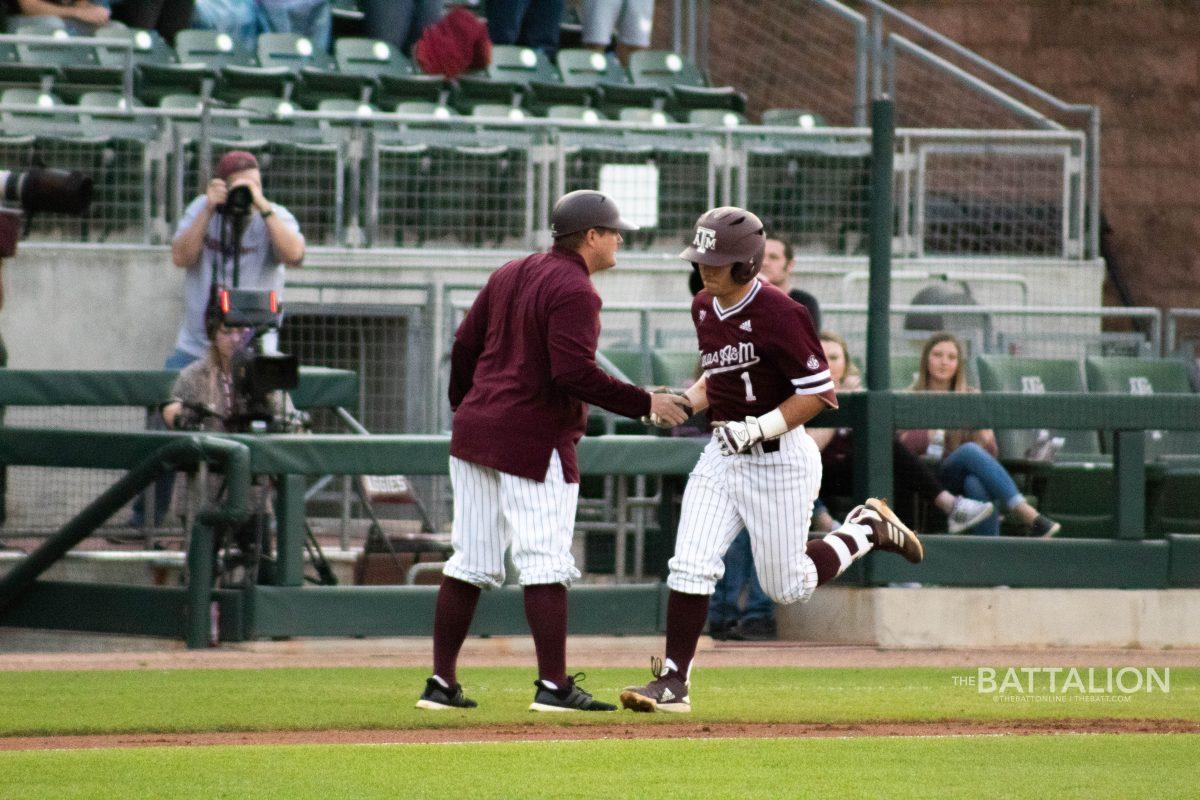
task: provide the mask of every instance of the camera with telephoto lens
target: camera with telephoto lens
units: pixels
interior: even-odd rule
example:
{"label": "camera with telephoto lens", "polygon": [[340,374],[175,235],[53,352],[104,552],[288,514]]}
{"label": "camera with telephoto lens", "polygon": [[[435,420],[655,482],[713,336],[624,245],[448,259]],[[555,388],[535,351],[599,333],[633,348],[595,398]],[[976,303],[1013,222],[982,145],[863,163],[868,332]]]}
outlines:
{"label": "camera with telephoto lens", "polygon": [[298,412],[288,413],[284,403],[274,407],[270,401],[274,393],[294,389],[299,383],[298,359],[293,355],[264,351],[263,335],[280,327],[282,314],[274,291],[219,288],[217,294],[217,310],[226,326],[252,329],[252,335],[231,358],[232,392],[232,407],[226,422],[228,430],[242,432],[292,432],[305,427],[305,415]]}
{"label": "camera with telephoto lens", "polygon": [[229,190],[225,202],[217,206],[216,211],[220,214],[231,216],[240,217],[248,215],[253,201],[253,196],[249,187],[242,185]]}
{"label": "camera with telephoto lens", "polygon": [[[25,170],[0,170],[0,204],[19,207],[27,219],[40,212],[85,215],[90,207],[93,185],[92,178],[76,171],[35,167]],[[21,227],[21,218],[15,208],[0,208],[0,257],[9,257],[15,255]]]}

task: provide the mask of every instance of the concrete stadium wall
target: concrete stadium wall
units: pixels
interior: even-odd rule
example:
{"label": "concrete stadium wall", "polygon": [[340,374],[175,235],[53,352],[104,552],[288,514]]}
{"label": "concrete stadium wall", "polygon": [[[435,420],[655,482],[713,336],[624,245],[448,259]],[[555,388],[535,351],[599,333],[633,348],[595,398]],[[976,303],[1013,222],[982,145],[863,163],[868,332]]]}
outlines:
{"label": "concrete stadium wall", "polygon": [[[4,264],[5,307],[0,314],[0,331],[9,349],[9,367],[43,369],[157,369],[173,348],[182,308],[182,272],[171,265],[166,247],[22,244],[17,256]],[[481,285],[493,269],[523,252],[312,249],[304,269],[289,272],[290,282],[397,282]],[[1024,277],[1032,288],[1029,304],[1099,307],[1103,268],[1098,262],[1072,263],[1041,261],[943,259],[923,261],[896,260],[895,269],[1000,273]],[[688,302],[687,267],[672,255],[625,252],[618,267],[596,276],[596,285],[606,303]],[[845,275],[867,270],[866,258],[828,258],[805,258],[797,267],[795,283],[813,292],[822,303],[866,303],[866,281],[846,284]],[[980,284],[974,293],[981,303],[1020,304],[1023,298],[1009,286]],[[907,303],[920,283],[896,283],[894,302]],[[317,299],[313,291],[291,291],[286,299],[301,301]],[[321,293],[323,302],[340,302],[336,290]],[[386,293],[374,292],[369,302],[389,303]],[[354,292],[353,302],[363,303],[363,292]]]}
{"label": "concrete stadium wall", "polygon": [[1090,647],[1181,648],[1200,647],[1200,590],[1180,589],[1147,591],[1133,590],[1049,589],[861,588],[824,587],[807,603],[778,608],[777,616],[781,638],[825,643],[864,644],[895,648]]}

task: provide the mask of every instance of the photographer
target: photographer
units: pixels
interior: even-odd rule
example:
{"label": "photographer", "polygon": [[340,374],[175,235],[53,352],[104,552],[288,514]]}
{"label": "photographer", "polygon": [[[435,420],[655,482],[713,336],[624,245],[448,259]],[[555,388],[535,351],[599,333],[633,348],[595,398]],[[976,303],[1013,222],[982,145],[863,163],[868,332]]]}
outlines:
{"label": "photographer", "polygon": [[[172,258],[175,265],[186,270],[184,282],[185,316],[176,343],[176,349],[165,365],[166,369],[180,369],[204,356],[209,343],[205,330],[205,317],[214,284],[236,288],[274,290],[282,300],[285,267],[299,268],[305,255],[305,242],[294,216],[283,206],[269,202],[263,195],[261,175],[255,155],[244,151],[230,151],[222,157],[216,167],[217,177],[209,182],[206,192],[191,202],[184,213],[172,245]],[[237,197],[239,188],[244,199],[248,190],[249,203],[242,207]],[[237,278],[235,285],[234,247],[238,247]],[[238,227],[243,228],[238,242],[234,242]],[[268,342],[269,349],[274,349],[274,342]]]}

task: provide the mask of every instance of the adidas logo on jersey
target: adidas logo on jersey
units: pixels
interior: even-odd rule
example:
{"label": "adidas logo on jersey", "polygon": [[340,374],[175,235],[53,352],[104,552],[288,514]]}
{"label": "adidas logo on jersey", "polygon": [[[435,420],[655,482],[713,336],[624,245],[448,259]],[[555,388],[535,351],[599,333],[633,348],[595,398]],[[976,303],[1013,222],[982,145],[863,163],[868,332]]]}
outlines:
{"label": "adidas logo on jersey", "polygon": [[703,322],[707,316],[707,311],[704,309],[699,309],[698,315],[699,321]]}
{"label": "adidas logo on jersey", "polygon": [[739,325],[739,329],[749,332],[752,332],[751,320],[748,319]]}
{"label": "adidas logo on jersey", "polygon": [[820,365],[818,360],[816,359],[815,355],[810,355],[806,362],[806,366],[809,370],[816,371]]}

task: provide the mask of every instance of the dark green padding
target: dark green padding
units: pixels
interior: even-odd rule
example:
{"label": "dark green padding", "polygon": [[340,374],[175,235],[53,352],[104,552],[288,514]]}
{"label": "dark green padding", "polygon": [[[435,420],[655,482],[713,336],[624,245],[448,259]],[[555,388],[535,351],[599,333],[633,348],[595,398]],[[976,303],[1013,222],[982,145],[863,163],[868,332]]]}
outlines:
{"label": "dark green padding", "polygon": [[926,553],[924,562],[916,566],[889,554],[872,554],[867,565],[867,580],[874,585],[915,582],[927,586],[989,586],[1004,585],[1016,588],[1093,588],[1158,589],[1167,587],[1169,550],[1167,541],[1124,541],[1085,539],[1044,540],[1031,538],[932,535],[924,538]]}
{"label": "dark green padding", "polygon": [[698,376],[699,360],[699,353],[693,349],[685,350],[659,350],[654,352],[652,358],[653,384],[679,388],[687,386],[694,382]]}
{"label": "dark green padding", "polygon": [[[177,372],[165,370],[127,371],[53,370],[0,370],[0,406],[156,406],[168,401]],[[358,407],[358,376],[352,371],[307,366],[300,369],[300,385],[291,393],[293,402],[299,408]]]}
{"label": "dark green padding", "polygon": [[1166,536],[1170,551],[1169,576],[1168,582],[1172,588],[1200,588],[1200,535],[1178,534]]}
{"label": "dark green padding", "polygon": [[1149,530],[1156,534],[1200,534],[1200,468],[1172,468],[1165,470],[1152,500],[1148,523]]}

